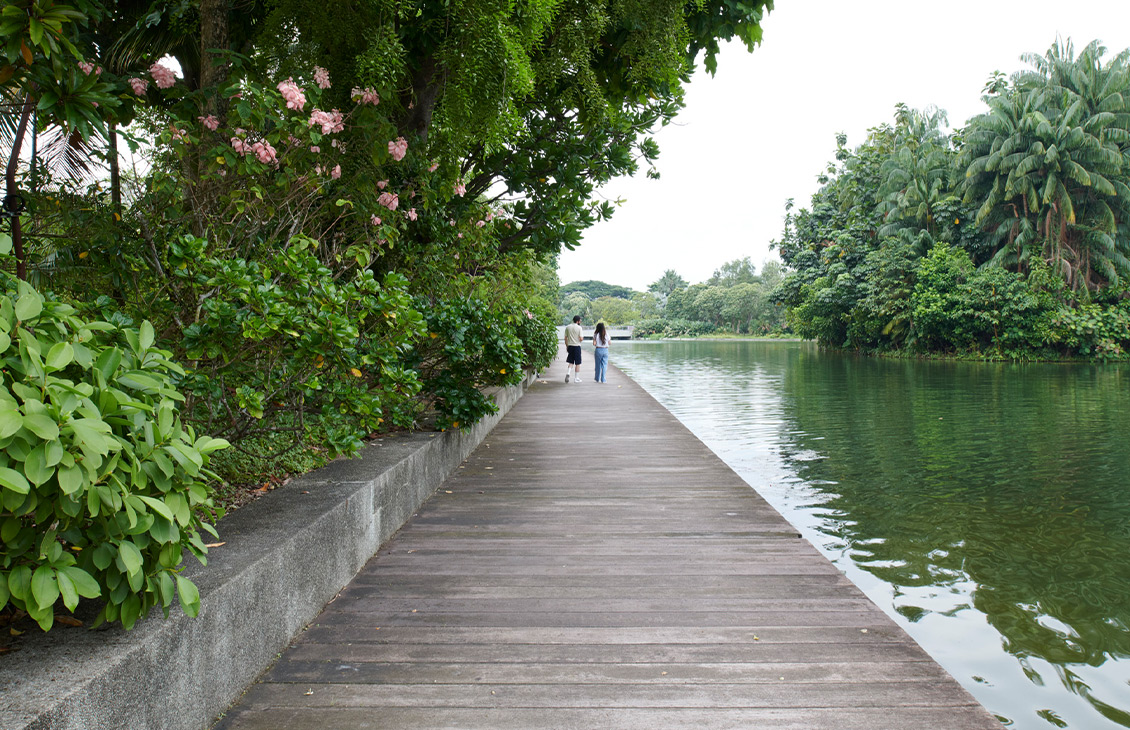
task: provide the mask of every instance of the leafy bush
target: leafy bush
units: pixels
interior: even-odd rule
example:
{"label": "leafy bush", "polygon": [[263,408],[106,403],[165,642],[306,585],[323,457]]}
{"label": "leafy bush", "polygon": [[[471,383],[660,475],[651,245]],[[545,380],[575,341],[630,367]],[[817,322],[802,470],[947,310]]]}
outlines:
{"label": "leafy bush", "polygon": [[196,365],[185,380],[193,415],[214,431],[234,439],[281,431],[325,445],[335,453],[355,453],[364,435],[380,429],[386,421],[409,427],[415,416],[415,398],[421,386],[415,374],[402,367],[401,361],[413,341],[423,334],[423,316],[413,307],[404,276],[391,272],[379,283],[367,269],[339,278],[314,255],[315,241],[296,236],[285,249],[265,262],[207,257],[205,241],[187,236],[172,247],[171,263],[192,260],[191,266],[176,267],[182,280],[182,293],[202,302],[197,320],[184,329],[182,346],[187,359]]}
{"label": "leafy bush", "polygon": [[1055,322],[1062,342],[1083,355],[1104,360],[1125,358],[1130,349],[1130,300],[1122,300],[1114,304],[1105,305],[1095,302],[1085,304],[1076,309],[1061,312]]}
{"label": "leafy bush", "polygon": [[517,316],[516,334],[523,346],[523,367],[529,371],[540,371],[549,365],[556,356],[558,349],[558,341],[557,332],[551,321],[537,316],[526,309],[521,315]]}
{"label": "leafy bush", "polygon": [[696,337],[714,333],[717,329],[712,323],[677,318],[675,319],[649,319],[637,321],[634,326],[633,336],[637,338],[650,337]]}
{"label": "leafy bush", "polygon": [[216,533],[204,519],[215,520],[209,485],[209,454],[228,445],[224,440],[199,436],[181,423],[176,404],[183,399],[175,384],[184,373],[166,351],[154,348],[155,332],[147,321],[136,330],[97,320],[84,321],[69,304],[48,300],[23,281],[14,292],[10,283],[0,301],[0,598],[0,609],[9,603],[27,612],[44,630],[51,629],[57,601],[73,612],[80,597],[104,599],[99,621],[120,621],[127,629],[159,603],[166,616],[175,596],[186,613],[195,617],[200,607],[198,590],[178,572],[185,548],[204,563],[207,550],[199,530]]}
{"label": "leafy bush", "polygon": [[492,310],[477,300],[440,301],[430,306],[421,301],[420,308],[428,307],[427,324],[429,335],[422,345],[418,347],[410,364],[421,372],[425,390],[433,395],[437,416],[436,426],[441,429],[468,427],[487,414],[498,412],[492,398],[482,391],[482,387],[515,385],[522,380],[524,359],[524,344],[515,331],[515,318]]}

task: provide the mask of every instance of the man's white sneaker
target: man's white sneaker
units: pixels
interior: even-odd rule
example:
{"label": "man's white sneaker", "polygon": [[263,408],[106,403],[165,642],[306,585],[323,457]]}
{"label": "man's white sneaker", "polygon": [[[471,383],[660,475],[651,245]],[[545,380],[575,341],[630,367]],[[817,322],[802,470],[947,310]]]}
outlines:
{"label": "man's white sneaker", "polygon": [[580,383],[581,381],[582,380],[578,377],[575,377],[574,380],[575,383]]}

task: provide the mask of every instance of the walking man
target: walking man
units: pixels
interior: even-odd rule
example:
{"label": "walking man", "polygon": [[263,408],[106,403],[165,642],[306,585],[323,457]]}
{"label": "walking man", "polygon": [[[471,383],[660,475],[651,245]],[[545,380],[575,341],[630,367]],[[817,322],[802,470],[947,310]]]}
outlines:
{"label": "walking man", "polygon": [[583,337],[580,323],[582,319],[580,315],[575,315],[572,323],[566,326],[564,335],[567,350],[565,382],[568,383],[570,379],[570,368],[573,369],[574,382],[580,383],[579,375],[582,358],[581,344]]}

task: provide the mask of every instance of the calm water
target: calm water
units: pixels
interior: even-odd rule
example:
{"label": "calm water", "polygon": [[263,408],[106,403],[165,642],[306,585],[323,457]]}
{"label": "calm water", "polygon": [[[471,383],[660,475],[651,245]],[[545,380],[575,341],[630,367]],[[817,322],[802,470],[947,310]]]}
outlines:
{"label": "calm water", "polygon": [[807,343],[757,342],[614,343],[611,362],[632,376],[756,488],[988,708],[1013,728],[1130,728],[1130,368],[1126,366],[1029,365],[887,361],[826,353]]}

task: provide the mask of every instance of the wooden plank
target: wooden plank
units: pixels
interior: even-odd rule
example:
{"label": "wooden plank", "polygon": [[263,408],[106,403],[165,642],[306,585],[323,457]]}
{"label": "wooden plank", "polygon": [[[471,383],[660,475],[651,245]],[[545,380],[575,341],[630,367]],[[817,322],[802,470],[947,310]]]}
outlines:
{"label": "wooden plank", "polygon": [[1000,728],[1000,724],[741,479],[640,388],[611,367],[608,384],[564,384],[560,361],[508,414],[489,437],[216,727],[224,730],[370,728],[657,728],[868,728],[944,727],[965,730]]}

